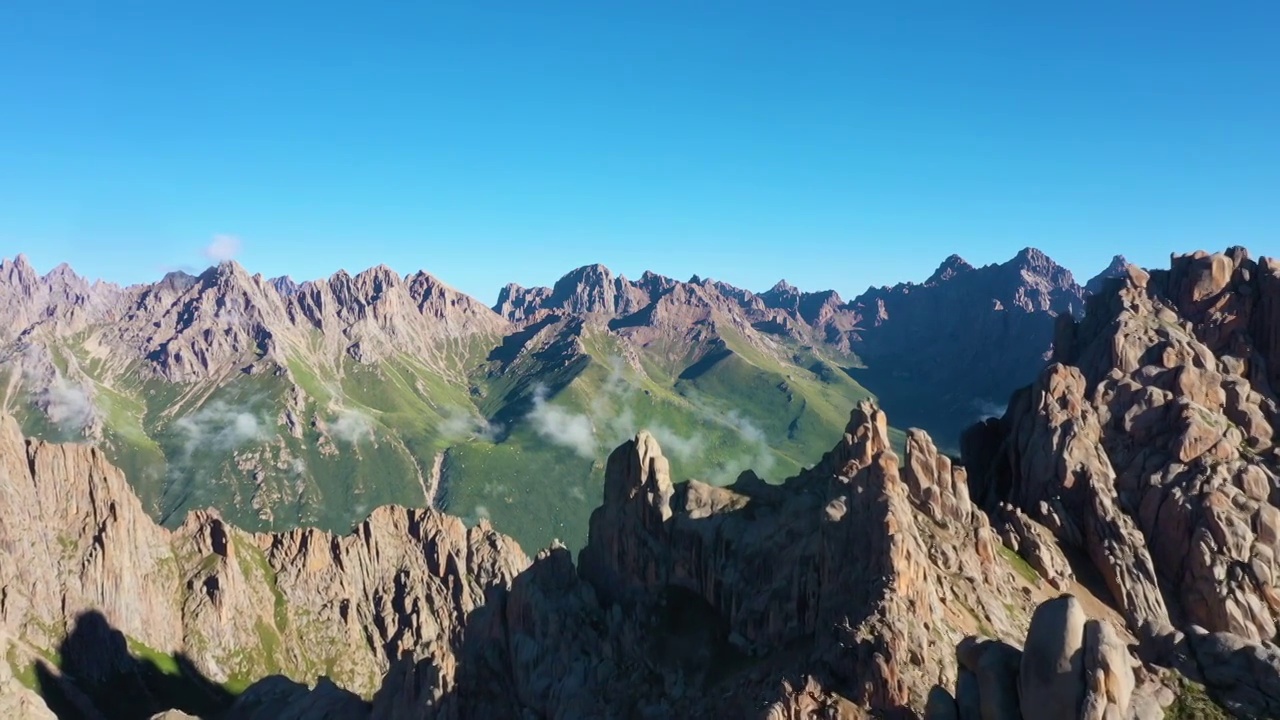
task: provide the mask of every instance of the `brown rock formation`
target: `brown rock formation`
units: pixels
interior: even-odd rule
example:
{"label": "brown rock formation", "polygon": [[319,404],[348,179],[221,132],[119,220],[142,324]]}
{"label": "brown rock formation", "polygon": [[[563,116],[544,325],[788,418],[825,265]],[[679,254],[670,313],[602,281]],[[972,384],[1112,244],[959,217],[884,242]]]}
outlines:
{"label": "brown rock formation", "polygon": [[[1014,390],[1033,379],[1051,350],[1056,316],[1074,316],[1083,312],[1085,293],[1069,272],[1037,250],[1028,247],[1006,263],[976,268],[957,256],[948,257],[925,283],[909,283],[870,289],[847,304],[855,323],[848,336],[850,348],[867,366],[854,377],[873,390],[902,426],[923,427],[953,450],[953,439],[965,426],[999,409]],[[928,338],[929,352],[920,352],[922,338]]]}
{"label": "brown rock formation", "polygon": [[1157,697],[1165,687],[1159,674],[1144,673],[1140,685],[1133,669],[1138,666],[1115,629],[1105,620],[1089,619],[1075,596],[1065,595],[1042,602],[1035,612],[1022,650],[1002,641],[970,637],[959,643],[956,653],[962,668],[954,697],[945,688],[935,687],[924,715],[925,720],[1105,720],[1146,720],[1164,716]]}
{"label": "brown rock formation", "polygon": [[1196,627],[1224,638],[1211,653],[1236,643],[1255,674],[1253,684],[1206,677],[1210,687],[1231,707],[1263,708],[1266,704],[1240,697],[1280,678],[1273,642],[1280,622],[1280,594],[1275,565],[1280,515],[1280,457],[1275,453],[1277,411],[1273,369],[1280,360],[1273,345],[1279,292],[1273,260],[1254,261],[1240,248],[1222,254],[1174,256],[1171,270],[1147,272],[1132,267],[1104,294],[1091,299],[1085,319],[1060,323],[1054,362],[1034,385],[1016,394],[1005,417],[970,430],[965,439],[965,461],[972,471],[976,499],[990,509],[1005,501],[1051,529],[1064,546],[1086,554],[1134,631],[1149,639],[1177,627]]}
{"label": "brown rock formation", "polygon": [[[356,692],[372,693],[393,661],[429,657],[438,667],[451,668],[468,614],[483,603],[487,592],[508,584],[528,563],[517,545],[483,525],[468,529],[456,518],[431,511],[380,508],[346,538],[312,530],[254,536],[228,526],[212,513],[193,513],[177,531],[165,530],[149,520],[119,471],[107,464],[99,450],[83,445],[55,445],[23,439],[13,419],[0,415],[0,588],[0,629],[14,640],[10,659],[23,667],[40,666],[42,654],[55,654],[85,616],[98,617],[133,644],[167,655],[182,655],[213,682],[245,682],[278,669],[305,681],[323,671]],[[111,673],[93,664],[115,662],[109,653],[77,652],[79,677]]]}

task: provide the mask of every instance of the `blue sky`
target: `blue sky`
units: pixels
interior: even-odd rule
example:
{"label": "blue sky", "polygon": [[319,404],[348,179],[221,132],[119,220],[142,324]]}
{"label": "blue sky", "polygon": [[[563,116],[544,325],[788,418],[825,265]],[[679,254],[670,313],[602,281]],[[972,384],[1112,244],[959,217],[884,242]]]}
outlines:
{"label": "blue sky", "polygon": [[1026,245],[1037,246],[1086,278],[1120,251],[1144,265],[1165,265],[1170,252],[1244,244],[1258,254],[1280,253],[1280,8],[1275,2],[1048,3],[580,2],[299,3],[6,1],[0,13],[0,256],[25,252],[42,271],[64,260],[88,275],[126,283],[152,279],[168,268],[206,266],[203,250],[219,235],[238,237],[237,259],[252,271],[308,278],[385,262],[401,272],[423,268],[490,303],[503,283],[546,284],[575,266],[599,261],[634,278],[646,268],[679,277],[700,273],[759,290],[784,277],[803,288],[836,288],[848,297],[870,286],[924,277],[950,252],[980,263],[1004,260]]}

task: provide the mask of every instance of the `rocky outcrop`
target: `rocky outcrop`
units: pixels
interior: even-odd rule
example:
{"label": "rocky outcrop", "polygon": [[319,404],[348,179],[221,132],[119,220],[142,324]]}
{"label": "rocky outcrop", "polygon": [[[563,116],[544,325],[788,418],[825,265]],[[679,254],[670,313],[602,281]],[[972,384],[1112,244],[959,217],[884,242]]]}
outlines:
{"label": "rocky outcrop", "polygon": [[[352,276],[341,270],[331,278],[298,284],[288,277],[269,279],[249,274],[235,262],[225,262],[197,276],[175,271],[156,283],[122,289],[102,282],[91,284],[63,265],[40,277],[21,255],[16,259],[0,261],[0,300],[4,300],[0,340],[41,346],[52,340],[88,332],[88,346],[101,349],[103,359],[122,364],[140,362],[158,377],[175,383],[224,378],[230,372],[267,361],[285,367],[288,354],[332,364],[348,357],[367,363],[398,352],[430,357],[446,342],[476,336],[498,336],[508,329],[506,322],[482,304],[422,272],[402,277],[382,265]],[[317,354],[314,332],[318,332],[323,351]]]}
{"label": "rocky outcrop", "polygon": [[476,300],[452,289],[426,273],[420,272],[403,278],[386,266],[376,266],[353,276],[341,270],[330,278],[306,283],[286,298],[286,312],[292,325],[316,330],[327,347],[328,357],[349,356],[356,361],[369,363],[406,352],[422,357],[431,357],[437,348],[449,341],[477,336],[498,336],[508,328],[504,321]]}
{"label": "rocky outcrop", "polygon": [[1074,581],[1074,573],[1057,540],[1049,529],[1031,519],[1024,512],[1007,503],[1001,503],[993,514],[993,523],[1004,545],[1017,554],[1054,588],[1061,591],[1067,590]]}
{"label": "rocky outcrop", "polygon": [[[925,282],[868,289],[847,304],[854,321],[848,336],[848,347],[867,366],[853,376],[872,390],[903,425],[924,428],[955,452],[954,438],[971,423],[1000,409],[1013,390],[1033,380],[1051,351],[1056,317],[1082,314],[1086,295],[1070,273],[1039,251],[1028,247],[1006,263],[975,268],[958,256],[949,256]],[[931,352],[919,352],[921,338],[927,338]]]}
{"label": "rocky outcrop", "polygon": [[935,687],[924,715],[925,720],[1119,720],[1163,717],[1162,708],[1154,698],[1164,686],[1157,675],[1144,675],[1141,689],[1134,668],[1140,664],[1131,656],[1117,631],[1105,620],[1088,619],[1079,601],[1073,595],[1063,595],[1038,605],[1021,649],[1002,641],[970,636],[959,644],[956,653],[962,668],[954,696],[944,688]]}
{"label": "rocky outcrop", "polygon": [[1016,393],[1005,416],[968,431],[964,444],[976,500],[994,512],[1007,504],[1050,529],[1063,547],[1086,555],[1133,631],[1150,644],[1165,646],[1174,627],[1220,637],[1216,647],[1251,648],[1216,666],[1236,668],[1255,679],[1243,682],[1206,674],[1205,683],[1229,707],[1264,707],[1247,698],[1280,676],[1270,648],[1280,622],[1280,594],[1275,565],[1280,524],[1280,454],[1276,453],[1275,349],[1270,345],[1277,319],[1273,311],[1280,294],[1273,260],[1254,261],[1239,247],[1223,253],[1175,256],[1170,270],[1148,272],[1129,266],[1107,292],[1090,299],[1088,314],[1079,322],[1066,318],[1059,325],[1054,360],[1033,386]]}
{"label": "rocky outcrop", "polygon": [[[983,515],[954,495],[953,474],[931,476],[929,487],[949,513],[932,520],[914,499],[889,443],[885,415],[867,404],[853,412],[845,438],[813,470],[774,487],[748,476],[729,488],[671,481],[669,466],[653,438],[645,433],[613,452],[606,473],[603,504],[592,517],[591,536],[576,575],[568,554],[558,549],[541,555],[505,597],[506,660],[525,710],[546,717],[621,717],[628,707],[646,717],[810,717],[822,712],[838,717],[920,712],[937,678],[955,678],[954,644],[980,624],[1012,633],[1023,627],[1031,609],[1018,595],[1000,600],[981,590],[992,582],[1017,588],[1016,576],[994,551],[996,540]],[[913,452],[938,454],[926,435],[917,434]],[[485,695],[463,681],[462,698]],[[485,687],[501,683],[490,677],[476,681]]]}
{"label": "rocky outcrop", "polygon": [[[344,532],[378,502],[421,503],[434,454],[481,436],[507,442],[539,431],[531,409],[569,390],[595,392],[596,369],[611,373],[605,396],[592,397],[592,410],[609,405],[618,427],[650,415],[643,405],[669,400],[688,419],[725,407],[802,428],[804,432],[771,432],[767,443],[783,461],[775,476],[799,470],[791,460],[813,452],[812,438],[840,433],[838,407],[874,392],[904,425],[924,426],[953,455],[955,430],[998,404],[1048,349],[1050,318],[1073,292],[1062,269],[1030,249],[1008,264],[977,269],[950,257],[926,283],[884,290],[884,318],[830,291],[806,292],[783,283],[761,294],[703,277],[681,281],[648,272],[631,281],[597,264],[578,268],[547,288],[505,288],[494,311],[423,272],[402,275],[385,266],[301,282],[285,277],[266,279],[228,261],[196,275],[173,271],[158,282],[122,288],[88,282],[63,265],[41,277],[24,258],[5,262],[0,273],[0,409],[19,417],[26,431],[47,440],[92,440],[126,468],[152,518],[174,525],[189,511],[210,503],[246,529],[283,529],[307,523]],[[576,548],[585,540],[586,503],[578,493],[563,535]],[[604,458],[604,448],[640,428],[610,427],[607,441],[578,443],[574,451]],[[918,353],[916,328],[927,321],[936,326],[938,353]],[[718,433],[743,447],[741,463],[759,445],[731,422]],[[533,447],[531,473],[559,471],[554,451]],[[758,387],[747,407],[737,407],[737,375]],[[703,467],[696,472],[723,484],[742,468]],[[370,500],[353,502],[349,512],[327,499],[348,489]],[[528,543],[545,544],[552,535],[511,525]],[[940,323],[935,313],[962,313],[974,322]],[[459,489],[474,480],[467,464],[458,462]],[[395,468],[386,484],[370,476],[373,467]],[[458,511],[494,508],[496,497]],[[585,482],[585,465],[571,480]]]}
{"label": "rocky outcrop", "polygon": [[[558,544],[529,561],[508,537],[433,511],[380,507],[346,536],[306,529],[254,536],[207,512],[194,512],[172,531],[157,527],[98,449],[26,440],[9,419],[0,433],[0,490],[7,513],[0,515],[0,621],[17,658],[14,677],[40,667],[68,690],[114,683],[150,711],[165,703],[147,663],[174,663],[212,703],[232,704],[223,694],[271,674],[239,695],[231,717],[563,718],[594,717],[1024,717],[1046,706],[1092,718],[1149,717],[1170,667],[1207,685],[1213,697],[1242,716],[1270,713],[1276,683],[1274,558],[1278,519],[1269,329],[1271,266],[1232,252],[1226,261],[1193,256],[1165,275],[1128,268],[1080,321],[1060,320],[1055,360],[1033,385],[1015,394],[1006,414],[967,433],[962,468],[923,431],[908,431],[901,464],[891,445],[886,414],[870,402],[857,406],[838,444],[812,467],[776,486],[746,472],[729,487],[676,481],[656,439],[644,432],[610,455],[588,542],[577,560]],[[321,323],[356,363],[406,341],[417,316],[447,324],[457,300],[427,276],[404,279],[383,268],[288,292],[225,266],[192,281],[179,277],[143,293],[165,319],[154,339],[186,353],[205,320],[236,307],[266,329]],[[730,327],[765,347],[778,332],[811,333],[813,318],[842,313],[826,299],[815,307],[783,285],[767,299],[705,279],[681,283],[649,275],[634,283],[589,267],[547,294],[563,306],[539,308],[539,292],[509,301],[528,310],[521,337],[549,336],[539,361],[575,363],[589,328],[636,339],[676,332],[707,339]],[[1018,257],[1011,307],[1036,314],[1066,287],[1046,257],[1028,251]],[[230,351],[173,363],[185,373],[230,366]],[[999,545],[1021,556],[1050,585],[1080,598],[1047,601],[1045,585]],[[956,283],[977,272],[956,259],[931,282]],[[273,331],[265,355],[292,342],[291,330]],[[491,362],[520,363],[524,346],[517,342]],[[1126,645],[1140,639],[1148,665],[1137,669]],[[46,660],[62,652],[76,661],[59,670]],[[248,342],[232,331],[210,348]],[[110,696],[88,691],[84,703],[110,703]],[[760,330],[750,318],[778,322]]]}
{"label": "rocky outcrop", "polygon": [[[23,439],[11,417],[0,417],[0,557],[0,630],[12,638],[10,662],[26,673],[39,671],[50,657],[76,658],[75,680],[115,677],[127,647],[149,657],[180,657],[212,683],[243,684],[277,670],[307,682],[324,673],[355,692],[372,693],[393,661],[428,659],[439,668],[451,669],[468,617],[493,590],[506,587],[528,563],[517,544],[483,525],[467,529],[459,519],[432,511],[380,508],[345,538],[313,530],[254,536],[227,525],[212,513],[194,513],[172,533],[150,521],[119,471],[108,464],[100,450],[85,445],[55,445]],[[118,654],[103,650],[103,631],[118,639]]]}
{"label": "rocky outcrop", "polygon": [[1099,294],[1105,290],[1107,281],[1125,277],[1128,271],[1129,263],[1123,255],[1116,255],[1105,269],[1088,281],[1084,286],[1085,292],[1091,295]]}
{"label": "rocky outcrop", "polygon": [[[439,711],[429,717],[511,717],[530,710],[546,717],[619,717],[633,707],[661,715],[705,716],[725,704],[709,687],[734,688],[735,716],[788,717],[826,706],[856,717],[864,711],[921,709],[929,686],[956,671],[949,648],[977,624],[1014,631],[1025,618],[1014,604],[981,591],[988,583],[1016,586],[1015,576],[993,551],[996,539],[981,515],[954,496],[955,483],[932,479],[942,507],[966,510],[932,521],[914,503],[889,444],[884,414],[868,404],[853,413],[848,433],[816,470],[777,488],[749,478],[733,488],[674,483],[654,438],[643,434],[614,452],[606,474],[605,495],[578,571],[567,551],[553,547],[528,568],[517,546],[483,526],[466,530],[457,519],[433,512],[382,508],[345,538],[310,530],[252,536],[207,513],[194,513],[173,533],[149,522],[121,476],[91,447],[26,442],[7,419],[3,446],[5,506],[21,509],[0,519],[0,574],[4,627],[26,645],[56,653],[71,637],[88,644],[101,634],[77,631],[90,612],[129,649],[182,657],[213,683],[234,682],[279,668],[289,675],[249,689],[237,703],[242,718],[345,708],[347,714]],[[322,672],[371,702],[322,684],[315,693],[297,685]],[[916,435],[913,452],[937,455],[927,436]],[[132,662],[105,653],[106,668]],[[75,678],[114,676],[82,668]]]}
{"label": "rocky outcrop", "polygon": [[[1148,672],[1138,678],[1120,633],[1068,596],[1039,605],[1040,583],[1023,579],[996,551],[999,540],[983,512],[967,499],[964,470],[939,453],[926,433],[911,432],[902,465],[891,448],[886,415],[868,402],[853,411],[843,439],[812,468],[776,487],[747,474],[729,488],[674,480],[655,438],[643,433],[614,451],[606,470],[603,497],[577,568],[565,548],[553,545],[529,564],[516,545],[483,525],[468,529],[442,513],[384,507],[346,537],[309,530],[249,536],[208,513],[194,513],[173,533],[148,522],[119,474],[91,448],[24,441],[9,420],[1,449],[6,506],[22,510],[0,518],[0,610],[17,646],[78,657],[61,671],[68,694],[88,686],[83,703],[113,703],[93,682],[132,683],[128,697],[160,712],[166,696],[136,664],[171,656],[228,718],[406,718],[442,720],[501,717],[742,717],[746,718],[1029,717],[1028,708],[1076,708],[1089,719],[1142,717],[1161,680]],[[1270,686],[1250,679],[1256,656],[1230,655],[1240,703],[1258,703]],[[1239,648],[1199,642],[1196,635],[1168,653],[1223,654]],[[218,685],[274,672],[231,700]],[[49,669],[33,650],[21,650],[19,666]],[[981,635],[1027,639],[1022,648]],[[31,555],[57,547],[57,558]]]}

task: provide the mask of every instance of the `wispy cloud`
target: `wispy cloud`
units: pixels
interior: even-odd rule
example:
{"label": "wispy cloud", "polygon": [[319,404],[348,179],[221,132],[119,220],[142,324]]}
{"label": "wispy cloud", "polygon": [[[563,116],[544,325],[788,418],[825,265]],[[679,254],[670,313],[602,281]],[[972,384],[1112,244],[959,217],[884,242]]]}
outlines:
{"label": "wispy cloud", "polygon": [[238,408],[224,401],[218,400],[206,405],[194,413],[179,418],[174,424],[174,428],[183,438],[184,458],[189,459],[196,449],[206,449],[225,452],[254,441],[266,440],[269,434],[267,426],[260,417],[248,408]]}
{"label": "wispy cloud", "polygon": [[713,484],[724,485],[733,482],[744,471],[750,469],[761,475],[769,473],[775,464],[776,456],[769,445],[764,431],[749,419],[734,409],[716,419],[736,431],[744,443],[745,449],[741,454],[722,463],[712,471],[707,480]]}
{"label": "wispy cloud", "polygon": [[662,424],[651,424],[647,429],[658,441],[664,452],[683,460],[693,459],[703,452],[705,444],[701,435],[697,434],[686,437]]}
{"label": "wispy cloud", "polygon": [[[684,461],[696,461],[710,444],[702,431],[684,435],[661,423],[644,423],[638,420],[628,402],[640,391],[638,385],[627,377],[627,366],[621,357],[610,359],[610,370],[599,393],[593,396],[585,412],[579,412],[551,403],[545,385],[535,389],[533,409],[526,418],[540,435],[554,443],[571,449],[583,458],[600,458],[644,428],[652,433],[667,454]],[[736,410],[725,412],[691,396],[694,410],[706,424],[727,429],[739,437],[742,452],[709,470],[708,482],[727,484],[748,468],[765,475],[773,468],[776,458],[764,431],[747,417]]]}
{"label": "wispy cloud", "polygon": [[590,418],[583,414],[577,413],[548,402],[548,392],[545,386],[539,384],[534,393],[534,405],[527,418],[537,432],[551,442],[571,449],[580,456],[588,459],[595,458],[597,454],[597,442]]}
{"label": "wispy cloud", "polygon": [[372,439],[374,426],[372,418],[357,410],[344,408],[338,411],[337,418],[328,425],[329,434],[350,444],[354,444],[361,440]]}
{"label": "wispy cloud", "polygon": [[69,381],[60,375],[55,375],[51,383],[42,393],[42,402],[48,419],[64,431],[80,432],[91,425],[95,418],[95,410],[92,400],[83,388]]}
{"label": "wispy cloud", "polygon": [[215,234],[203,251],[204,256],[214,262],[222,262],[232,260],[239,254],[242,244],[240,238],[234,235],[226,234]]}
{"label": "wispy cloud", "polygon": [[494,442],[503,430],[501,424],[493,423],[484,418],[472,414],[460,408],[450,408],[436,430],[449,442],[459,442],[478,439],[488,442]]}
{"label": "wispy cloud", "polygon": [[985,399],[979,399],[972,402],[977,414],[977,420],[982,421],[992,418],[1000,418],[1007,412],[1007,404],[1001,404]]}

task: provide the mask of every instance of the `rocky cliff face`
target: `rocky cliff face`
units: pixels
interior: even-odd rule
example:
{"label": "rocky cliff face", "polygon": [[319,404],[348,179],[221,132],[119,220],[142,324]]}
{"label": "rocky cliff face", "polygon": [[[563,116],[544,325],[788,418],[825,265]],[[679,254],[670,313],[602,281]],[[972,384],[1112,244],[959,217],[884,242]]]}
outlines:
{"label": "rocky cliff face", "polygon": [[922,427],[943,440],[948,449],[956,449],[953,438],[965,427],[982,417],[1000,413],[1011,392],[1032,379],[1050,354],[1056,317],[1083,314],[1085,293],[1068,271],[1037,250],[1028,247],[1006,263],[976,268],[955,255],[945,260],[926,282],[870,289],[848,303],[855,320],[848,346],[867,366],[854,377],[875,390],[882,403],[905,425]]}
{"label": "rocky cliff face", "polygon": [[1131,267],[1091,301],[1084,320],[1061,319],[1053,361],[1034,384],[1016,394],[1005,416],[973,428],[965,437],[965,464],[972,470],[974,497],[986,508],[1008,503],[1051,531],[1065,549],[1088,559],[1087,566],[1155,657],[1192,667],[1232,710],[1253,718],[1280,714],[1280,656],[1275,645],[1280,608],[1275,559],[1280,535],[1280,454],[1276,448],[1276,328],[1280,326],[1280,265],[1269,259],[1254,262],[1242,248],[1221,253],[1175,256],[1169,270],[1147,272]]}
{"label": "rocky cliff face", "polygon": [[[1096,708],[1079,717],[1158,717],[1168,679],[1159,670],[1137,668],[1111,613],[1078,583],[1063,586],[1085,598],[1036,606],[1057,593],[1009,560],[993,527],[969,497],[965,471],[938,452],[926,433],[911,432],[901,464],[889,444],[886,416],[868,403],[853,411],[844,439],[813,468],[778,487],[747,473],[729,488],[674,482],[655,438],[643,433],[614,452],[607,466],[603,499],[577,567],[567,550],[553,545],[530,564],[514,543],[482,525],[471,529],[442,514],[382,507],[347,537],[310,530],[250,536],[207,513],[194,513],[173,533],[149,523],[121,476],[91,447],[26,441],[4,420],[0,456],[6,515],[0,518],[0,615],[15,678],[38,670],[40,692],[110,716],[122,692],[150,713],[173,705],[143,660],[173,656],[221,716],[233,718],[427,718],[734,717],[757,718],[972,717],[972,707],[1003,708],[1001,717],[1020,718],[1039,706]],[[992,638],[1027,639],[1024,649]],[[278,674],[244,688],[248,679]],[[16,690],[14,704],[32,699]]]}
{"label": "rocky cliff face", "polygon": [[567,551],[553,546],[471,618],[450,693],[432,690],[450,678],[429,661],[395,668],[368,706],[324,684],[313,691],[273,681],[250,688],[231,711],[231,717],[260,718],[296,712],[298,717],[518,718],[735,717],[781,720],[795,718],[1044,718],[1159,718],[1176,699],[1174,675],[1132,657],[1114,616],[1080,585],[1070,585],[1083,599],[1055,593],[1010,563],[985,515],[968,499],[965,472],[938,453],[926,434],[914,432],[902,464],[889,448],[885,415],[869,403],[853,412],[845,438],[811,470],[776,487],[747,474],[730,488],[671,482],[666,459],[652,436],[640,435],[609,458],[603,503],[592,517],[592,535],[576,569]]}
{"label": "rocky cliff face", "polygon": [[[450,668],[468,617],[494,588],[507,586],[528,562],[517,544],[482,525],[468,529],[456,518],[429,511],[380,508],[345,538],[309,529],[256,536],[229,526],[212,513],[192,513],[177,531],[167,531],[149,520],[120,472],[108,464],[99,450],[83,445],[54,445],[22,438],[12,418],[0,418],[0,608],[10,667],[26,675],[36,670],[93,689],[102,689],[95,680],[113,680],[128,662],[123,646],[141,658],[178,657],[211,682],[239,688],[274,671],[306,679],[325,673],[355,692],[372,693],[392,663],[428,656],[441,669]],[[120,637],[121,653],[110,653],[103,638]]]}
{"label": "rocky cliff face", "polygon": [[1116,255],[1104,270],[1089,280],[1085,285],[1085,290],[1089,295],[1098,294],[1104,291],[1107,281],[1116,278],[1123,278],[1128,272],[1129,263],[1123,255]]}
{"label": "rocky cliff face", "polygon": [[93,336],[91,344],[118,361],[141,362],[146,371],[175,383],[217,379],[265,360],[284,366],[289,355],[333,365],[344,357],[373,360],[398,351],[427,355],[444,342],[477,334],[499,335],[507,324],[483,305],[421,272],[403,278],[382,265],[353,276],[341,271],[330,278],[298,284],[287,278],[265,279],[248,273],[235,262],[225,262],[195,277],[175,271],[158,283],[122,288],[102,283],[90,284],[63,265],[40,277],[22,256],[0,262],[0,294],[5,300],[5,341],[24,335],[30,343],[41,343],[89,331]]}

